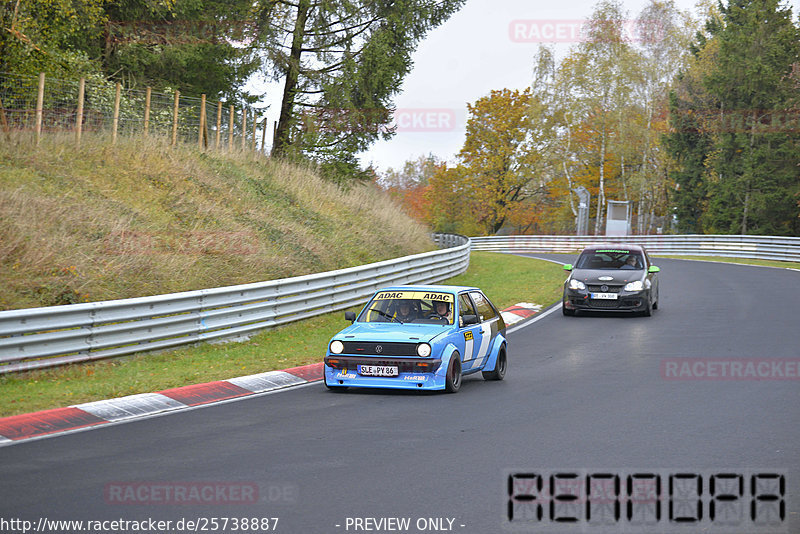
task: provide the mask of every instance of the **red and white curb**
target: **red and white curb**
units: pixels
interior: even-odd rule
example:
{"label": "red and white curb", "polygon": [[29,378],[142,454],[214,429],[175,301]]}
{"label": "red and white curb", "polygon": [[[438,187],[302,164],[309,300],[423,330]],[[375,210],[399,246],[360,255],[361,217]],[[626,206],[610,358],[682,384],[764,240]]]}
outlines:
{"label": "red and white curb", "polygon": [[[0,447],[26,440],[145,417],[272,391],[321,380],[323,376],[323,363],[318,363],[304,366],[200,384],[185,386],[153,393],[146,393],[92,402],[26,414],[0,418]],[[537,304],[521,303],[500,312],[508,326],[534,315],[542,308]]]}
{"label": "red and white curb", "polygon": [[540,311],[542,307],[541,305],[530,303],[519,303],[500,312],[507,326],[510,326],[534,315]]}
{"label": "red and white curb", "polygon": [[299,385],[322,379],[322,363],[201,384],[185,386],[153,393],[147,393],[106,400],[92,402],[61,408],[8,417],[0,419],[0,446],[53,434],[118,422],[256,394]]}

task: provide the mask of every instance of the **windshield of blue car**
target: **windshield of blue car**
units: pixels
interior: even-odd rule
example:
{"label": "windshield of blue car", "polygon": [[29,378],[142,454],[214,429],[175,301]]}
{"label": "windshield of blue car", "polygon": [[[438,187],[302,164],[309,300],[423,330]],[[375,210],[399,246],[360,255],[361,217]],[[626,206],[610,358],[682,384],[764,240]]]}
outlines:
{"label": "windshield of blue car", "polygon": [[445,293],[418,291],[386,291],[377,293],[359,316],[358,321],[371,323],[426,324],[435,324],[448,325],[453,324],[454,295]]}
{"label": "windshield of blue car", "polygon": [[622,269],[639,270],[644,268],[644,262],[640,252],[620,249],[607,249],[601,250],[584,251],[578,259],[575,268],[580,269],[605,270],[617,270]]}

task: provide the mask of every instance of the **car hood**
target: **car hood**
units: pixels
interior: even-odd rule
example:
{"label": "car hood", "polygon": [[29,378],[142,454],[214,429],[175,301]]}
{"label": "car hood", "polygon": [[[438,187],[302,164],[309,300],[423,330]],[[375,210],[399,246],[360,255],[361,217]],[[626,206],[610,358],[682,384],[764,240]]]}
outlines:
{"label": "car hood", "polygon": [[625,284],[632,281],[641,280],[645,277],[645,271],[641,269],[637,270],[632,269],[628,270],[617,270],[613,269],[607,270],[583,269],[573,269],[571,277],[588,284],[607,284],[605,285]]}
{"label": "car hood", "polygon": [[453,328],[453,325],[410,324],[388,323],[355,323],[341,331],[335,336],[336,339],[354,341],[412,342],[430,342],[439,335]]}

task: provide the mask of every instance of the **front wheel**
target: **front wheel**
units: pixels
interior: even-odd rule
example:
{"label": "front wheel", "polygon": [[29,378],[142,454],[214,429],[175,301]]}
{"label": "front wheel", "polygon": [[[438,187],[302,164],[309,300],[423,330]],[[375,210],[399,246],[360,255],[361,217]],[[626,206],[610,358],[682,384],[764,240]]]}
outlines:
{"label": "front wheel", "polygon": [[455,352],[451,357],[447,372],[446,379],[445,390],[449,393],[455,393],[460,389],[462,380],[462,371],[459,353]]}
{"label": "front wheel", "polygon": [[569,309],[562,303],[562,314],[565,316],[574,316],[575,314],[575,310]]}
{"label": "front wheel", "polygon": [[652,316],[652,305],[649,296],[648,297],[646,307],[644,311],[642,311],[642,315],[648,317]]}
{"label": "front wheel", "polygon": [[494,371],[482,371],[482,375],[485,380],[503,380],[506,373],[507,365],[507,360],[505,348],[503,346],[498,355]]}

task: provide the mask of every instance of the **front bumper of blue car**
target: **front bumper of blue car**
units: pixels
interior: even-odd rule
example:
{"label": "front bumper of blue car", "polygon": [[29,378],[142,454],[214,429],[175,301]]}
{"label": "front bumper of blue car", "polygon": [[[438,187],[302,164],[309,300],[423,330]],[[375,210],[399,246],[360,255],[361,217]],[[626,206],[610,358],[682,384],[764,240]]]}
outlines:
{"label": "front bumper of blue car", "polygon": [[[325,381],[329,386],[352,387],[364,387],[427,390],[439,390],[445,387],[445,370],[440,359],[424,358],[389,358],[354,356],[328,355],[324,361],[324,373]],[[369,376],[363,366],[367,366],[374,372],[376,368],[396,370],[396,376]]]}

